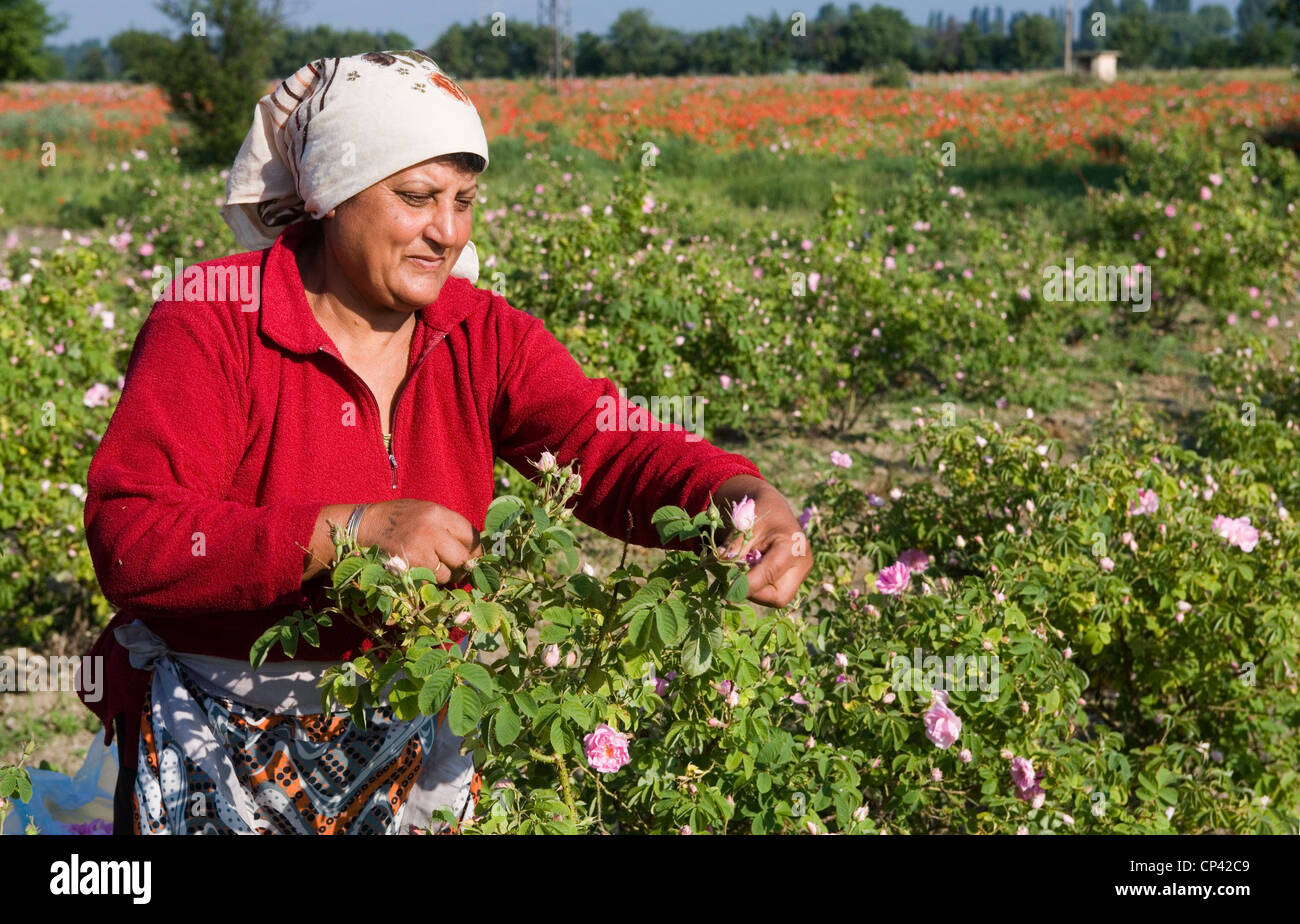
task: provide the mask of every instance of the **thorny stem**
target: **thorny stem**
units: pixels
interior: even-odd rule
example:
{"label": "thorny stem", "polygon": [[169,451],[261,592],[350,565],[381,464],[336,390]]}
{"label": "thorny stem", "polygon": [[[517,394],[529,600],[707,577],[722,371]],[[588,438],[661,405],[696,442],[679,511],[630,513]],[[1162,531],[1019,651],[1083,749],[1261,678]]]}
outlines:
{"label": "thorny stem", "polygon": [[570,818],[576,822],[577,818],[576,805],[572,793],[569,774],[562,755],[557,752],[549,755],[534,748],[530,748],[530,754],[536,760],[554,763],[558,771],[565,803],[570,813]]}
{"label": "thorny stem", "polygon": [[[610,625],[617,611],[618,601],[618,589],[616,584],[608,611],[604,614],[596,643],[594,655],[583,678],[584,687],[595,675],[603,661],[603,644]],[[622,569],[625,565],[629,544],[625,540],[618,568]],[[628,511],[629,535],[633,525],[632,514]]]}

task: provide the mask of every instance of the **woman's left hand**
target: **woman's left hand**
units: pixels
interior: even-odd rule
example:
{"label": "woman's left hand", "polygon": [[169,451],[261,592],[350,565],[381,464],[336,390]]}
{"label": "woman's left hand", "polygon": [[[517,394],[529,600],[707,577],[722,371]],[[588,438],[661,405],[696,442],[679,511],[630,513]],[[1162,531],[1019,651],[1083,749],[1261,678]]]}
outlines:
{"label": "woman's left hand", "polygon": [[756,550],[762,557],[748,572],[749,586],[748,598],[751,602],[774,607],[784,607],[793,600],[800,586],[811,570],[812,558],[807,538],[790,506],[781,493],[766,482],[754,476],[743,475],[727,479],[714,494],[713,498],[727,523],[731,523],[732,507],[746,496],[755,500],[754,524],[750,541],[744,542],[740,533],[733,533],[720,553],[729,558],[742,558]]}

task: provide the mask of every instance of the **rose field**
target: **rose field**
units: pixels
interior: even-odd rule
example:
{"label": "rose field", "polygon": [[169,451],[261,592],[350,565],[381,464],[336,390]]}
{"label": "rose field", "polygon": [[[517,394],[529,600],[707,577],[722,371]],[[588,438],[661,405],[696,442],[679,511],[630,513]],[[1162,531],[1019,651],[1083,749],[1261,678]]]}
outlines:
{"label": "rose field", "polygon": [[[306,659],[323,621],[386,624],[365,656],[328,676],[326,700],[356,712],[385,694],[403,719],[441,710],[474,753],[485,791],[463,833],[1300,833],[1300,234],[1300,83],[1287,71],[1155,76],[1097,88],[1029,74],[923,78],[913,90],[873,88],[865,76],[579,80],[561,86],[494,80],[464,83],[483,116],[492,159],[481,179],[474,231],[485,287],[542,319],[591,376],[608,377],[634,395],[698,400],[705,437],[750,458],[800,513],[814,570],[786,609],[748,604],[747,562],[719,554],[726,521],[744,527],[744,511],[660,509],[662,549],[626,547],[574,518],[570,504],[586,473],[543,456],[527,473],[502,464],[470,593],[339,538],[330,609],[271,627],[249,657],[256,664],[275,645]],[[155,88],[112,84],[0,84],[0,421],[0,650],[83,654],[115,610],[98,588],[82,529],[87,466],[118,401],[133,343],[163,270],[236,252],[220,214],[226,173],[191,169],[177,156],[187,137]],[[70,691],[0,694],[0,797],[26,798],[25,766],[75,773],[100,725]],[[442,646],[461,624],[474,632],[469,661]]]}

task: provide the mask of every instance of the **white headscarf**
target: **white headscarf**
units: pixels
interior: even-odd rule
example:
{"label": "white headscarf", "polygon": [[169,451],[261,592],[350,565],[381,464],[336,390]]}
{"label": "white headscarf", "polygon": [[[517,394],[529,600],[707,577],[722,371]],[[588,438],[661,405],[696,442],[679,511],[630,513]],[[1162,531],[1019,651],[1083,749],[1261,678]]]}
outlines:
{"label": "white headscarf", "polygon": [[[230,171],[222,214],[240,246],[253,251],[271,246],[284,228],[308,214],[317,219],[357,193],[403,169],[441,155],[468,151],[489,160],[483,125],[469,97],[422,51],[398,51],[319,59],[304,66],[258,102],[251,127]],[[477,251],[471,240],[450,272],[476,282],[478,274]]]}

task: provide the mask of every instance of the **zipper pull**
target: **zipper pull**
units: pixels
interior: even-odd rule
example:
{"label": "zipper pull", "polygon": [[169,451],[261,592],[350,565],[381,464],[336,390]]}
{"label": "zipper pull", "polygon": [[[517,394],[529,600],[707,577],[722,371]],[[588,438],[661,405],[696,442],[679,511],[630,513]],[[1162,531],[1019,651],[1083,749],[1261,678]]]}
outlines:
{"label": "zipper pull", "polygon": [[392,489],[396,490],[397,486],[396,476],[397,474],[397,464],[395,455],[390,448],[388,451],[388,455],[392,471]]}

